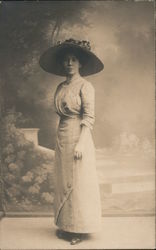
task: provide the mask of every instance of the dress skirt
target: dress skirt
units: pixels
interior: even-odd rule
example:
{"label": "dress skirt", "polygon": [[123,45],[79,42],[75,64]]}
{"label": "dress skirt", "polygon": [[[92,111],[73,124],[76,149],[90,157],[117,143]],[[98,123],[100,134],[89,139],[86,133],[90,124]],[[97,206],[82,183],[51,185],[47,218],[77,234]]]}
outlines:
{"label": "dress skirt", "polygon": [[71,117],[61,116],[57,132],[56,144],[55,157],[55,175],[54,186],[55,190],[54,201],[55,223],[59,228],[63,230],[68,232],[83,233],[92,233],[100,230],[101,222],[101,215],[100,196],[96,170],[95,153],[94,143],[93,142],[91,132],[86,140],[85,145],[84,152],[81,160],[74,160],[74,150],[80,136],[81,130],[82,129],[80,124],[82,119],[81,119],[80,115],[74,115]]}

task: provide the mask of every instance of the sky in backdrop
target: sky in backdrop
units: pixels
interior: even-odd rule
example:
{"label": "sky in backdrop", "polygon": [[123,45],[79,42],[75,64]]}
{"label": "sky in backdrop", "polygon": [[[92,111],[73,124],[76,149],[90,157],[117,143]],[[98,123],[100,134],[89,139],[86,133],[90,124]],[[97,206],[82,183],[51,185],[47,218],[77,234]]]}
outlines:
{"label": "sky in backdrop", "polygon": [[[93,83],[96,93],[96,121],[93,133],[97,147],[109,146],[117,135],[124,132],[131,133],[135,133],[138,137],[142,139],[146,137],[150,139],[154,138],[154,8],[153,2],[109,1],[91,1],[90,4],[94,7],[94,11],[90,12],[86,7],[82,12],[88,23],[88,25],[80,28],[78,24],[71,25],[64,23],[58,39],[63,40],[70,37],[85,40],[89,40],[93,50],[101,59],[104,63],[104,71],[98,74],[86,78]],[[53,92],[57,84],[62,78],[50,76],[45,73],[45,81],[53,81],[52,92]]]}

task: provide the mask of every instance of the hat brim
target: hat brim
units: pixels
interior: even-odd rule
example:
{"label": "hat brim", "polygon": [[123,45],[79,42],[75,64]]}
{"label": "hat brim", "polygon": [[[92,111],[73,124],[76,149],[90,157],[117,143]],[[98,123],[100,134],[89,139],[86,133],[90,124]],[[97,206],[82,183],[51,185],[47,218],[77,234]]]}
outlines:
{"label": "hat brim", "polygon": [[81,68],[80,69],[80,75],[82,76],[86,76],[90,75],[95,74],[103,70],[104,66],[104,65],[100,59],[92,52],[87,49],[84,48],[77,45],[73,44],[64,43],[53,47],[51,47],[44,52],[41,56],[39,62],[41,68],[47,72],[57,75],[62,76],[66,76],[66,73],[63,67],[60,62],[60,59],[66,51],[73,50],[71,51],[76,51],[76,54],[78,54],[85,59],[83,64]]}

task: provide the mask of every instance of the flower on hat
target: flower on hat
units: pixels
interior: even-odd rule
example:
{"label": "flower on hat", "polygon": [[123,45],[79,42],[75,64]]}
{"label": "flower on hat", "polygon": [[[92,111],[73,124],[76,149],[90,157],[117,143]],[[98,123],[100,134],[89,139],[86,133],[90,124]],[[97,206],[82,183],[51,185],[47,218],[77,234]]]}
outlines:
{"label": "flower on hat", "polygon": [[[91,50],[90,42],[85,40],[79,41],[81,40],[76,40],[72,38],[65,40],[63,43],[74,44],[72,45],[77,45],[86,49]],[[59,42],[58,40],[57,45],[61,45],[62,43],[60,40]]]}

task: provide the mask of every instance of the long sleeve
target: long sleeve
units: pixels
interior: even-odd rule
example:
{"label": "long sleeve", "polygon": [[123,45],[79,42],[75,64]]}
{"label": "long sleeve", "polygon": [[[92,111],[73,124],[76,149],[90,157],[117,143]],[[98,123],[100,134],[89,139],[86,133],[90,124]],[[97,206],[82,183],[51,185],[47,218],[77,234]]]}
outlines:
{"label": "long sleeve", "polygon": [[95,92],[93,87],[90,82],[85,82],[82,87],[80,92],[81,94],[82,110],[83,118],[81,122],[81,125],[85,125],[89,127],[91,130],[93,127],[93,126],[95,119],[95,106],[94,108],[95,102]]}

